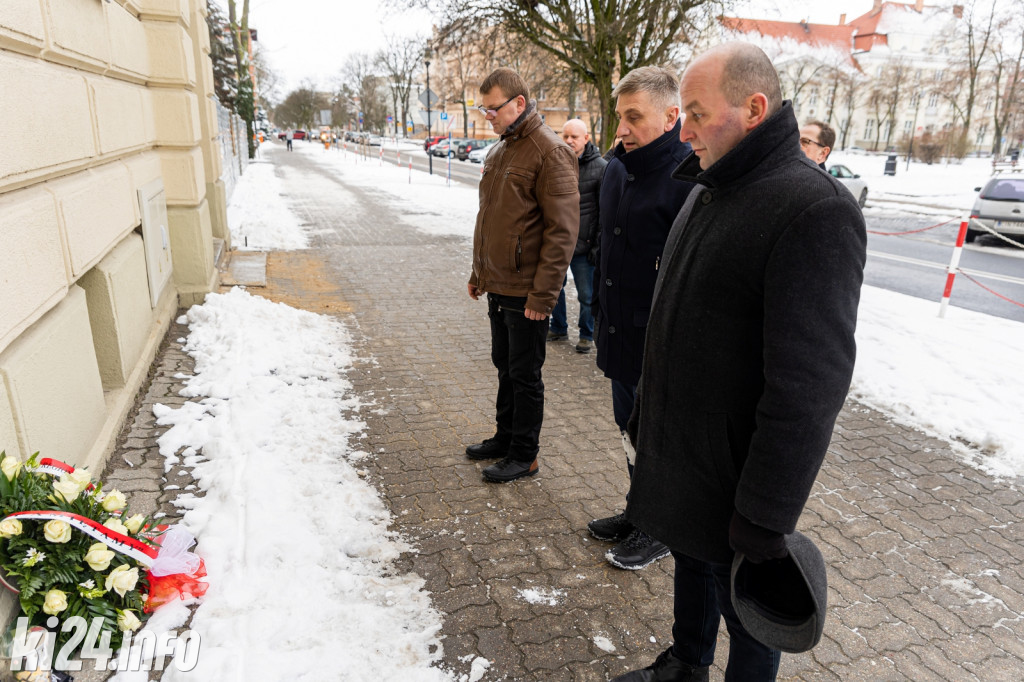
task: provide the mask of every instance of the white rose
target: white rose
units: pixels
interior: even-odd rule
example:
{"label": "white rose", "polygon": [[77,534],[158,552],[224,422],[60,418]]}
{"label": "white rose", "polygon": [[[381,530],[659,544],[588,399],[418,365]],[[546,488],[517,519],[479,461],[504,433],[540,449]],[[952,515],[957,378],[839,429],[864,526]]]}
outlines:
{"label": "white rose", "polygon": [[60,479],[53,482],[53,489],[67,502],[72,502],[77,498],[81,491],[78,485],[75,481],[70,479],[68,475],[63,475]]}
{"label": "white rose", "polygon": [[0,522],[0,536],[7,538],[22,534],[22,523],[16,519],[5,519]]}
{"label": "white rose", "polygon": [[67,543],[71,538],[71,526],[66,522],[59,520],[50,520],[44,526],[44,536],[47,541],[54,543]]}
{"label": "white rose", "polygon": [[124,521],[124,524],[130,533],[135,534],[139,532],[145,519],[145,516],[141,514],[135,514]]}
{"label": "white rose", "polygon": [[45,614],[55,615],[65,610],[68,605],[66,595],[63,591],[55,589],[50,589],[46,594],[44,598],[44,604],[42,608]]}
{"label": "white rose", "polygon": [[141,622],[131,610],[118,611],[117,625],[120,630],[124,632],[128,632],[137,630],[141,626]]}
{"label": "white rose", "polygon": [[123,534],[127,534],[128,530],[127,527],[116,518],[111,518],[105,521],[103,525],[107,528],[115,532]]}
{"label": "white rose", "polygon": [[9,480],[13,480],[19,472],[23,462],[13,457],[5,456],[0,464],[0,469],[7,478]]}
{"label": "white rose", "polygon": [[105,587],[108,591],[112,589],[124,598],[126,592],[134,589],[136,585],[139,575],[137,567],[129,569],[128,565],[121,565],[113,570],[107,577],[105,581]]}
{"label": "white rose", "polygon": [[77,469],[72,472],[65,475],[78,486],[80,492],[86,489],[91,483],[91,475],[89,471],[85,469]]}
{"label": "white rose", "polygon": [[109,512],[117,511],[122,509],[126,506],[127,502],[124,494],[115,489],[112,490],[103,497],[102,504],[103,509]]}
{"label": "white rose", "polygon": [[109,566],[110,562],[116,554],[103,543],[95,543],[91,545],[84,558],[85,562],[95,571],[105,571]]}

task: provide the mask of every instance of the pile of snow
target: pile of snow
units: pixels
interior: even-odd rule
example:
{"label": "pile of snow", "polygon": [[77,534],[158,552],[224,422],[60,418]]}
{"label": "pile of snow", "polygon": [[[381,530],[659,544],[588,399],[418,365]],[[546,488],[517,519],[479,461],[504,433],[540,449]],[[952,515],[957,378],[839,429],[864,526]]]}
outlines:
{"label": "pile of snow", "polygon": [[175,410],[162,405],[154,409],[159,424],[172,426],[158,441],[172,483],[179,468],[178,451],[183,448],[201,489],[200,495],[182,494],[175,503],[188,510],[183,523],[200,538],[197,550],[205,559],[211,587],[190,624],[203,638],[198,667],[188,674],[170,670],[169,680],[286,679],[375,679],[438,682],[452,679],[433,665],[441,659],[440,621],[418,576],[396,573],[393,562],[409,547],[387,530],[391,517],[375,490],[364,481],[356,465],[363,456],[351,441],[365,428],[355,414],[360,406],[345,375],[352,362],[349,335],[338,320],[270,302],[237,288],[224,295],[213,294],[185,315],[190,331],[185,349],[195,360],[195,375],[187,378],[183,395],[201,399]]}
{"label": "pile of snow", "polygon": [[228,224],[231,234],[232,248],[240,250],[292,250],[308,248],[309,244],[306,234],[293,212],[287,205],[281,181],[275,174],[275,164],[263,161],[254,161],[249,163],[244,174],[235,187],[227,211]]}

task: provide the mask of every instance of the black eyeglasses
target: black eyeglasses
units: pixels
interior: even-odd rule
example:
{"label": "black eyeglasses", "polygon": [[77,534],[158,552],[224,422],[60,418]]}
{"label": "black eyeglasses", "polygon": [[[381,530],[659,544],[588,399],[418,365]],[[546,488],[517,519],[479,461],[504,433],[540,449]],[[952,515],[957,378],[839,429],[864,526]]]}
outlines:
{"label": "black eyeglasses", "polygon": [[826,146],[814,140],[808,138],[802,137],[800,139],[800,146],[806,146],[812,144],[822,148]]}
{"label": "black eyeglasses", "polygon": [[481,106],[476,107],[477,110],[481,112],[485,116],[496,116],[498,111],[509,103],[516,99],[519,96],[517,95],[510,98],[500,105],[494,108],[488,108]]}

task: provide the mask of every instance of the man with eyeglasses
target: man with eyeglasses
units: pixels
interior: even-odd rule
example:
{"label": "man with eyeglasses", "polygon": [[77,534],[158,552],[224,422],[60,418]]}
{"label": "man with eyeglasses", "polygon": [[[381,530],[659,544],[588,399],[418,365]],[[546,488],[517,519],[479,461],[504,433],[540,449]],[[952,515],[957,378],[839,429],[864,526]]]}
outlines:
{"label": "man with eyeglasses", "polygon": [[491,359],[498,371],[495,436],[465,448],[470,460],[499,459],[497,463],[483,469],[483,478],[501,484],[538,473],[539,435],[543,421],[544,393],[541,371],[545,359],[548,318],[556,304],[577,239],[579,224],[578,164],[575,152],[541,119],[524,80],[514,70],[500,67],[487,76],[480,87],[482,105],[478,107],[501,139],[485,158],[479,190],[480,204],[474,234],[472,272],[466,288],[474,301],[486,292],[491,330]]}
{"label": "man with eyeglasses", "polygon": [[808,158],[819,165],[822,170],[826,170],[825,162],[829,156],[835,142],[836,136],[835,130],[825,122],[812,120],[799,129],[801,149]]}

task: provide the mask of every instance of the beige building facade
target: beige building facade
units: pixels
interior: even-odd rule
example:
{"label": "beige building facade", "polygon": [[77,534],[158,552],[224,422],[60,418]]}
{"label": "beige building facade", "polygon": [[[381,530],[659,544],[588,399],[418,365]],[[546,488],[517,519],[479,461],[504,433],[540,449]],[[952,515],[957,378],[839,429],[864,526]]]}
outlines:
{"label": "beige building facade", "polygon": [[215,243],[229,239],[204,0],[4,0],[0,5],[0,127],[5,131],[0,173],[0,450],[23,459],[36,453],[100,471],[168,327],[179,308],[200,302],[216,285]]}

